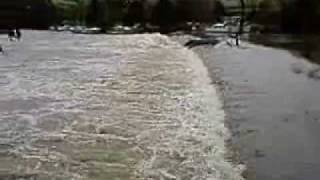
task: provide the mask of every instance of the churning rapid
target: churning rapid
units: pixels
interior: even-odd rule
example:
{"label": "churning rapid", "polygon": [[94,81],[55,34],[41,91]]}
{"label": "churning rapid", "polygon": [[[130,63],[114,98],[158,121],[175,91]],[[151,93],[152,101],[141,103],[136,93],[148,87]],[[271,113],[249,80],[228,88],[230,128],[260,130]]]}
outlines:
{"label": "churning rapid", "polygon": [[105,180],[167,179],[188,180],[241,180],[240,173],[243,168],[232,164],[225,156],[227,151],[225,141],[229,136],[229,132],[224,125],[224,113],[222,105],[201,61],[195,54],[164,36],[157,34],[131,35],[95,35],[89,36],[64,33],[26,31],[22,42],[5,42],[4,36],[2,40],[6,52],[0,58],[0,179],[55,179],[76,180],[80,179]]}

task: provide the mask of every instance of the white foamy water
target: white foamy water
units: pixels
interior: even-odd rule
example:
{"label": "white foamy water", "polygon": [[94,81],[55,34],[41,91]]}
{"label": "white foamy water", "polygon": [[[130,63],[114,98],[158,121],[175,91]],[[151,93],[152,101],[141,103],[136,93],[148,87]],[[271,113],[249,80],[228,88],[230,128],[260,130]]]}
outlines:
{"label": "white foamy water", "polygon": [[4,43],[8,54],[0,57],[0,131],[0,178],[47,179],[121,179],[125,180],[144,179],[217,180],[240,180],[241,166],[235,166],[225,158],[226,152],[225,141],[230,135],[224,124],[224,111],[215,89],[210,83],[206,70],[198,56],[166,37],[158,34],[108,36],[104,35],[88,36],[46,32],[34,32],[26,31],[23,42],[14,44]]}

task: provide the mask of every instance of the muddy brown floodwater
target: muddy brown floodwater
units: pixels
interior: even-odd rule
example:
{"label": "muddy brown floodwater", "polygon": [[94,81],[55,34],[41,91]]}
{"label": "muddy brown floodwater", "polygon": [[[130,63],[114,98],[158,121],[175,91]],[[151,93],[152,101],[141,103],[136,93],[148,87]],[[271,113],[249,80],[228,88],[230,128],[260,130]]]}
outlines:
{"label": "muddy brown floodwater", "polygon": [[227,160],[225,142],[230,136],[224,125],[224,113],[221,103],[201,61],[193,52],[159,34],[125,35],[76,35],[67,33],[24,31],[22,42],[8,42],[4,36],[0,39],[6,53],[0,56],[0,179],[9,180],[23,179],[32,180],[54,179],[59,180],[127,180],[146,179],[165,180],[169,179],[186,180],[239,180],[242,167],[234,165]]}
{"label": "muddy brown floodwater", "polygon": [[[320,179],[320,143],[319,139],[320,135],[320,74],[319,65],[312,63],[306,59],[294,55],[288,51],[255,45],[249,43],[243,42],[241,48],[231,47],[224,42],[214,46],[198,46],[193,49],[203,60],[209,71],[214,83],[221,85],[225,103],[225,108],[232,126],[233,136],[233,143],[240,152],[240,158],[248,164],[248,170],[247,175],[250,180],[316,180]],[[180,37],[181,42],[188,37]]]}

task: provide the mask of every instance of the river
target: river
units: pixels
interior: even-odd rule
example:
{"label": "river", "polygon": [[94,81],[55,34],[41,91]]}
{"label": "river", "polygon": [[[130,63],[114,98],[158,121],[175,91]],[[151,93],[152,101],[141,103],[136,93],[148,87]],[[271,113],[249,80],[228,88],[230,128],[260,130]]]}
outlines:
{"label": "river", "polygon": [[[320,180],[320,143],[319,139],[320,133],[320,98],[318,90],[320,89],[320,76],[319,65],[311,62],[320,62],[315,59],[310,60],[290,51],[243,42],[240,48],[230,46],[223,42],[215,46],[198,46],[193,49],[203,60],[210,73],[213,83],[218,84],[221,88],[220,92],[224,98],[225,109],[233,132],[233,144],[239,153],[239,161],[246,162],[248,170],[244,175],[251,180]],[[285,39],[278,36],[276,40]]]}
{"label": "river", "polygon": [[217,180],[239,180],[243,166],[234,165],[225,157],[228,152],[225,141],[230,138],[230,131],[224,126],[225,114],[215,86],[211,85],[207,71],[199,57],[191,51],[172,41],[168,37],[157,34],[125,35],[78,35],[64,32],[32,31],[23,31],[23,39],[19,42],[8,42],[5,36],[0,37],[5,52],[0,57],[0,179],[12,180],[21,179],[33,180],[38,179],[76,180],[80,179],[91,180],[134,180],[138,179]]}

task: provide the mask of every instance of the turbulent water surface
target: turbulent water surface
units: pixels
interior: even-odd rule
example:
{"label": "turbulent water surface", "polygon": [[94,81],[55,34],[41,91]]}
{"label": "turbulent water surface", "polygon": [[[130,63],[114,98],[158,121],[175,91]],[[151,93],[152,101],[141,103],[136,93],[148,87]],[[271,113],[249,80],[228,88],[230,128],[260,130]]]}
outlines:
{"label": "turbulent water surface", "polygon": [[225,160],[226,149],[224,144],[229,132],[224,128],[224,114],[215,90],[210,84],[206,71],[199,58],[190,51],[171,41],[167,37],[155,34],[119,36],[97,35],[90,36],[61,33],[25,31],[23,42],[7,42],[5,37],[0,37],[5,49],[5,54],[0,57],[0,179],[99,179],[103,180],[158,179],[202,180],[206,179],[219,180],[240,180],[240,169]]}

